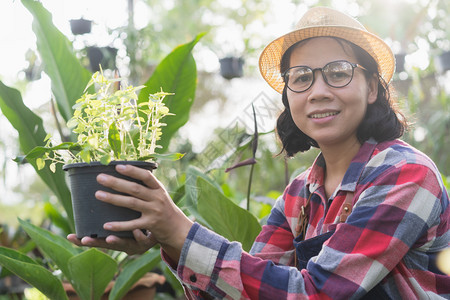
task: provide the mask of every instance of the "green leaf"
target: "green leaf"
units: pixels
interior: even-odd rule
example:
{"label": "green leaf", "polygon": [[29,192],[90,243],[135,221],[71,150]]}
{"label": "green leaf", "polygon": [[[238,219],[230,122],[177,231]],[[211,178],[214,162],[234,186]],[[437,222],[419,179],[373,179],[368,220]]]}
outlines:
{"label": "green leaf", "polygon": [[117,270],[117,262],[108,255],[94,248],[92,248],[84,252],[71,258],[68,262],[68,266],[72,285],[81,299],[92,300],[100,299],[104,292],[108,284],[113,278]]}
{"label": "green leaf", "polygon": [[31,0],[22,0],[23,5],[30,11],[33,16],[33,30],[37,39],[37,47],[44,64],[44,70],[51,80],[52,91],[55,97],[60,113],[66,122],[72,117],[73,111],[72,107],[75,103],[77,99],[81,97],[85,88],[91,77],[91,73],[81,65],[80,61],[73,52],[73,48],[69,40],[54,26],[51,15],[43,6],[39,1]]}
{"label": "green leaf", "polygon": [[111,291],[109,296],[109,300],[118,300],[122,298],[133,285],[135,283],[146,273],[150,271],[161,261],[160,252],[157,250],[150,250],[125,266],[118,277]]}
{"label": "green leaf", "polygon": [[108,165],[111,161],[111,156],[108,154],[105,155],[100,158],[100,160],[101,164],[106,165]]}
{"label": "green leaf", "polygon": [[262,229],[257,219],[251,213],[235,204],[229,199],[222,194],[220,190],[215,187],[207,181],[200,177],[197,179],[197,187],[199,192],[198,201],[198,211],[201,215],[208,223],[213,231],[223,236],[231,241],[237,241],[241,243],[244,250],[249,251],[256,237]]}
{"label": "green leaf", "polygon": [[[45,166],[45,161],[41,158],[37,158],[36,161],[36,163],[38,170],[42,170]],[[51,170],[54,174],[56,172],[52,170]]]}
{"label": "green leaf", "polygon": [[108,142],[111,147],[112,151],[113,150],[115,158],[119,158],[121,153],[121,143],[120,134],[115,123],[114,122],[110,125],[108,133]]}
{"label": "green leaf", "polygon": [[205,34],[203,32],[190,42],[179,46],[161,61],[148,81],[143,85],[147,86],[139,93],[138,103],[149,101],[149,95],[158,92],[162,89],[164,92],[173,93],[175,95],[166,96],[164,103],[175,116],[170,116],[166,117],[165,122],[169,125],[162,128],[163,134],[161,139],[158,144],[163,147],[162,152],[167,151],[170,140],[177,130],[188,121],[190,109],[194,101],[197,79],[197,73],[196,64],[192,54],[192,49]]}
{"label": "green leaf", "polygon": [[156,154],[156,153],[151,155],[143,157],[140,157],[139,160],[148,160],[152,158],[154,158],[158,160],[164,160],[175,161],[180,159],[186,154],[178,153],[160,154]]}
{"label": "green leaf", "polygon": [[19,219],[19,222],[22,227],[36,244],[39,249],[48,257],[60,268],[64,275],[70,279],[70,274],[68,270],[67,263],[69,259],[75,255],[79,254],[82,250],[74,245],[64,238],[44,229],[31,224],[31,223]]}
{"label": "green leaf", "polygon": [[66,235],[73,232],[67,219],[61,213],[56,207],[49,202],[44,203],[44,211],[46,215],[51,221],[54,225],[61,229]]}
{"label": "green leaf", "polygon": [[39,290],[50,299],[68,299],[60,280],[56,277],[48,270],[34,261],[34,260],[23,254],[15,250],[2,247],[0,247],[0,264]]}
{"label": "green leaf", "polygon": [[[0,108],[5,116],[11,124],[17,131],[19,135],[19,139],[20,147],[23,153],[27,153],[38,146],[44,146],[44,140],[47,134],[44,128],[42,119],[32,112],[29,108],[24,105],[20,92],[5,85],[0,80]],[[37,173],[57,197],[63,206],[68,216],[72,228],[74,228],[73,223],[73,213],[70,192],[65,180],[65,175],[61,168],[58,168],[54,174],[47,167],[39,171],[34,158],[27,161],[36,169]]]}
{"label": "green leaf", "polygon": [[198,211],[198,203],[199,191],[197,187],[197,182],[199,177],[207,181],[212,185],[214,185],[216,189],[220,189],[220,186],[213,180],[209,177],[202,171],[196,167],[192,166],[189,166],[186,172],[186,179],[184,191],[184,195],[185,205],[191,214],[194,215],[198,222],[206,226],[210,227],[208,223]]}

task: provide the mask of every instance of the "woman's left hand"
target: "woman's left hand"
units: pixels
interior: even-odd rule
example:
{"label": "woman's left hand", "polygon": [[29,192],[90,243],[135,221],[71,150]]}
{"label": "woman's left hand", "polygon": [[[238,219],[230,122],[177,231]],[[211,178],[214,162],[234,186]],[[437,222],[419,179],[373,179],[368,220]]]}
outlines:
{"label": "woman's left hand", "polygon": [[122,238],[114,235],[110,235],[103,239],[98,238],[94,238],[87,236],[81,239],[77,238],[76,234],[70,234],[66,237],[69,241],[79,246],[97,247],[126,252],[128,255],[142,254],[157,244],[157,242],[151,234],[144,234],[141,229],[133,229],[133,238]]}

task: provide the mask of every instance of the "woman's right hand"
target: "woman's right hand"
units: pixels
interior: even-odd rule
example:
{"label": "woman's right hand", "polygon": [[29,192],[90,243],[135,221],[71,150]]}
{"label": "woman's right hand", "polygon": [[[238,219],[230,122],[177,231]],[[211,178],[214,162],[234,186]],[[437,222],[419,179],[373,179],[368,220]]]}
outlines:
{"label": "woman's right hand", "polygon": [[128,255],[141,254],[145,252],[157,244],[157,242],[150,233],[146,235],[140,229],[136,229],[132,231],[133,233],[134,239],[130,238],[121,238],[114,235],[109,236],[104,239],[93,238],[86,236],[81,239],[77,238],[75,234],[69,234],[67,237],[68,240],[78,246],[96,247],[120,251],[126,252]]}

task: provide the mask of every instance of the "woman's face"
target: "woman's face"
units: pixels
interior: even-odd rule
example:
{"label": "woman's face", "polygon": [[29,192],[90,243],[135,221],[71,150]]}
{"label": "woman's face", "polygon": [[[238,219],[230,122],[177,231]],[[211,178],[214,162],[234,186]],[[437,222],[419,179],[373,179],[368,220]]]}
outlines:
{"label": "woman's face", "polygon": [[[368,104],[375,102],[377,95],[377,81],[376,76],[367,81],[363,69],[356,67],[354,71],[353,79],[347,86],[339,88],[330,87],[324,80],[320,71],[315,71],[315,81],[309,89],[299,94],[287,89],[287,96],[293,120],[299,129],[316,141],[321,148],[330,146],[343,145],[343,143],[357,143],[356,131],[365,114]],[[320,37],[304,42],[293,49],[290,59],[290,67],[297,66],[308,66],[313,69],[324,67],[327,63],[339,60],[346,60],[352,63],[358,63],[350,46],[345,43],[341,44],[332,38]]]}

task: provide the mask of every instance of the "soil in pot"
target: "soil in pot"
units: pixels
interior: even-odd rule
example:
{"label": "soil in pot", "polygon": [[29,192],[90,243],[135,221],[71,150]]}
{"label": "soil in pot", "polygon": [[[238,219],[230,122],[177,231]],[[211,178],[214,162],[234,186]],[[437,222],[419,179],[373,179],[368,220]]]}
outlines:
{"label": "soil in pot", "polygon": [[122,194],[101,185],[96,181],[97,174],[103,173],[143,184],[142,182],[125,176],[115,171],[115,166],[119,164],[128,164],[137,166],[152,171],[158,166],[154,163],[137,161],[113,161],[108,165],[104,165],[99,162],[85,163],[79,163],[64,165],[63,170],[68,171],[74,214],[76,234],[78,238],[89,236],[95,238],[104,238],[109,235],[115,235],[121,237],[133,237],[132,231],[116,232],[110,231],[103,229],[103,224],[112,221],[125,221],[135,219],[140,217],[140,213],[131,209],[115,206],[96,199],[95,194],[96,190],[101,190],[112,193]]}

